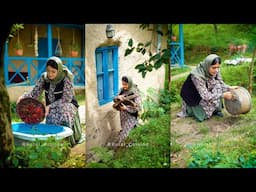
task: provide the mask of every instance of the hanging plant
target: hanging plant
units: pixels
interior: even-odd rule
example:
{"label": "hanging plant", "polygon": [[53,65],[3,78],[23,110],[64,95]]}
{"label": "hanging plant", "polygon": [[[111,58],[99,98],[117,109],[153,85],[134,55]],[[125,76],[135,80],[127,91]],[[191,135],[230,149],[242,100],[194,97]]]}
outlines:
{"label": "hanging plant", "polygon": [[174,35],[172,35],[171,38],[172,41],[176,41],[177,39],[178,38]]}
{"label": "hanging plant", "polygon": [[17,33],[17,41],[14,47],[15,49],[15,54],[19,56],[22,56],[23,54],[23,47],[19,37],[19,30]]}
{"label": "hanging plant", "polygon": [[70,55],[73,57],[77,57],[79,53],[79,47],[77,43],[75,41],[75,32],[73,29],[73,37],[71,47]]}
{"label": "hanging plant", "polygon": [[75,44],[71,46],[71,50],[70,55],[73,57],[77,57],[79,53],[79,49],[78,45]]}

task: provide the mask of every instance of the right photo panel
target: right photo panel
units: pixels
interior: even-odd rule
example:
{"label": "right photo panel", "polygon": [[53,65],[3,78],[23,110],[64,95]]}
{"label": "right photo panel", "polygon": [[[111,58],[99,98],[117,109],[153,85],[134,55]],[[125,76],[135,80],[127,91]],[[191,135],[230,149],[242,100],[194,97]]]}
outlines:
{"label": "right photo panel", "polygon": [[170,110],[171,98],[170,47],[170,24],[107,24],[85,24],[86,83],[86,168],[170,168]]}
{"label": "right photo panel", "polygon": [[169,43],[170,51],[171,81],[171,117],[170,138],[171,142],[170,167],[173,168],[252,168],[256,167],[255,155],[256,135],[256,115],[254,106],[256,89],[255,78],[256,69],[254,67],[256,50],[255,47],[255,35],[256,25],[250,24],[171,24],[169,29],[171,34]]}

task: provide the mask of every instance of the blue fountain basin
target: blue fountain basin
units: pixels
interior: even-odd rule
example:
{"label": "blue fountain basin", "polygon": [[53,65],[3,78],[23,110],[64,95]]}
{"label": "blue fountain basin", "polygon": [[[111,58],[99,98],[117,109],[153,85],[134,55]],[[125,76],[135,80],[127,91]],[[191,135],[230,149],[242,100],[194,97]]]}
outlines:
{"label": "blue fountain basin", "polygon": [[15,138],[27,141],[34,141],[37,139],[43,140],[47,140],[50,137],[55,137],[57,140],[65,138],[71,136],[73,133],[72,129],[71,129],[68,127],[58,125],[54,125],[42,123],[36,124],[27,124],[23,122],[13,122],[12,125],[12,129],[14,137]]}

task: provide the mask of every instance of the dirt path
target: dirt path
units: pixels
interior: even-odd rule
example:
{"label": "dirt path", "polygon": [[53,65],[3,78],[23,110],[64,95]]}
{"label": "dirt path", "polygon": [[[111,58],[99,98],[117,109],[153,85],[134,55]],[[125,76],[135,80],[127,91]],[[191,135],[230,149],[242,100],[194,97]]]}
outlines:
{"label": "dirt path", "polygon": [[[214,116],[210,119],[203,122],[198,122],[191,117],[181,118],[176,118],[176,113],[180,111],[178,109],[172,110],[171,121],[171,135],[173,135],[173,140],[175,137],[175,143],[182,145],[182,150],[175,153],[171,153],[171,157],[172,167],[186,168],[186,160],[188,159],[189,155],[188,151],[187,146],[196,143],[205,137],[216,137],[234,126],[241,117],[236,117],[229,115],[224,109],[224,117],[220,117]],[[172,137],[171,140],[172,143]]]}
{"label": "dirt path", "polygon": [[[186,72],[172,76],[171,79],[171,80],[175,80],[182,77],[186,76],[191,72],[189,71],[187,72]],[[195,68],[197,66],[189,66],[187,67],[191,68],[191,70]]]}

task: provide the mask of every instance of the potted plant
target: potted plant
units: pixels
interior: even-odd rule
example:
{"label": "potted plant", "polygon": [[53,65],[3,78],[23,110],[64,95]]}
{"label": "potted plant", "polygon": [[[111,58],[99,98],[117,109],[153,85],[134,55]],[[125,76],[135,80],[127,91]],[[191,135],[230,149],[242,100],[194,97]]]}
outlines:
{"label": "potted plant", "polygon": [[17,43],[16,42],[14,49],[15,47],[15,54],[18,56],[22,56],[23,54],[23,46],[22,45],[18,40]]}
{"label": "potted plant", "polygon": [[14,47],[15,49],[15,54],[19,56],[22,56],[23,54],[23,48],[22,44],[20,40],[19,34],[19,30],[17,33],[17,41]]}
{"label": "potted plant", "polygon": [[71,55],[73,57],[77,57],[79,52],[79,46],[77,44],[73,43],[71,46],[70,56]]}
{"label": "potted plant", "polygon": [[173,34],[172,33],[171,39],[172,41],[176,41],[177,39],[177,37]]}

